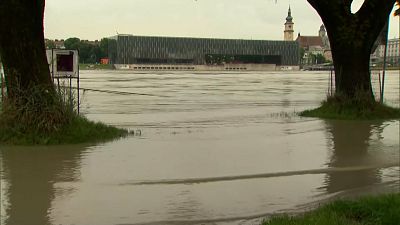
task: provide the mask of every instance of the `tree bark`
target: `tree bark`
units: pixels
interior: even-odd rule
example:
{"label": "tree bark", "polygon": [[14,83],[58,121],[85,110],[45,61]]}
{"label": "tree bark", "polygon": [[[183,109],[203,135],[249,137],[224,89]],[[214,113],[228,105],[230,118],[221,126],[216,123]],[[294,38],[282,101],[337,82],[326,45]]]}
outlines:
{"label": "tree bark", "polygon": [[2,62],[4,66],[8,98],[10,99],[17,98],[21,91],[28,91],[32,88],[37,87],[48,92],[53,92],[54,89],[50,74],[46,56],[43,29],[43,18],[44,14],[45,0],[2,0],[0,3],[0,13],[1,17],[0,24],[0,54],[2,57]]}
{"label": "tree bark", "polygon": [[371,52],[375,41],[386,24],[392,9],[396,0],[366,0],[358,12],[353,14],[351,11],[351,5],[354,0],[307,0],[318,13],[325,24],[330,42],[336,77],[336,95],[344,96],[352,99],[358,98],[360,94],[368,96],[369,99],[374,99],[370,78],[371,78],[369,65]]}

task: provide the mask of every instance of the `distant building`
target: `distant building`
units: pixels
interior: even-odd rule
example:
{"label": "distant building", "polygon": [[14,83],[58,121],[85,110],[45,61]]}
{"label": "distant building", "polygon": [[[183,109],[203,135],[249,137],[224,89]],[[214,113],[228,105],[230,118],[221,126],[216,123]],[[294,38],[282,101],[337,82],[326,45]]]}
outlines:
{"label": "distant building", "polygon": [[[112,64],[126,65],[127,67],[141,69],[163,68],[167,65],[232,65],[238,64],[245,65],[253,64],[260,65],[295,66],[299,66],[299,47],[297,42],[293,41],[242,40],[238,39],[189,38],[179,37],[158,37],[123,35],[119,35],[112,38],[109,44],[109,57]],[[188,68],[185,66],[177,66],[171,68]],[[250,68],[246,66],[240,66],[239,69]],[[225,69],[231,68],[228,66]],[[258,65],[257,68],[262,68]]]}
{"label": "distant building", "polygon": [[317,46],[322,48],[323,46],[322,38],[319,36],[301,36],[299,32],[297,39],[295,40],[299,43],[299,47],[308,50],[310,47]]}
{"label": "distant building", "polygon": [[109,58],[111,64],[115,64],[117,68],[144,70],[173,69],[173,70],[188,69],[197,69],[201,70],[205,69],[240,70],[271,70],[282,69],[287,70],[299,68],[299,43],[295,41],[293,37],[294,31],[294,25],[290,5],[286,19],[284,34],[284,41],[254,40],[232,39],[198,38],[172,37],[158,37],[126,35],[119,35],[110,38],[109,47]]}
{"label": "distant building", "polygon": [[54,40],[56,48],[61,49],[65,49],[64,41],[65,43],[64,39],[58,40],[59,39],[55,39],[55,42]]}
{"label": "distant building", "polygon": [[322,55],[326,60],[331,61],[332,61],[332,54],[331,52],[329,39],[327,35],[326,30],[324,25],[321,25],[318,34],[318,36],[301,36],[299,32],[297,39],[295,40],[299,43],[299,47],[304,50],[304,54],[302,59],[301,60],[301,64],[316,64],[316,60],[318,55]]}
{"label": "distant building", "polygon": [[288,17],[287,15],[286,19],[284,34],[284,40],[287,41],[293,41],[294,39],[294,25],[293,18],[291,14],[291,10],[290,5],[288,11]]}
{"label": "distant building", "polygon": [[319,38],[320,36],[322,40],[323,48],[326,50],[330,50],[330,45],[329,38],[328,38],[325,26],[322,24],[320,27],[319,34]]}
{"label": "distant building", "polygon": [[89,44],[95,46],[99,46],[100,44],[101,43],[97,40],[93,41],[85,40],[81,40],[82,43]]}
{"label": "distant building", "polygon": [[101,58],[100,60],[100,64],[109,64],[110,61],[109,58]]}
{"label": "distant building", "polygon": [[[387,52],[386,57],[387,55],[387,61],[388,65],[396,65],[396,66],[400,65],[400,39],[396,38],[394,39],[389,39],[388,42],[387,48]],[[371,56],[371,63],[374,64],[382,64],[384,59],[385,45],[383,44],[379,44],[374,53]]]}
{"label": "distant building", "polygon": [[64,41],[62,38],[61,40],[55,39],[56,40],[45,39],[45,45],[47,49],[53,49],[51,48],[58,49],[65,49]]}

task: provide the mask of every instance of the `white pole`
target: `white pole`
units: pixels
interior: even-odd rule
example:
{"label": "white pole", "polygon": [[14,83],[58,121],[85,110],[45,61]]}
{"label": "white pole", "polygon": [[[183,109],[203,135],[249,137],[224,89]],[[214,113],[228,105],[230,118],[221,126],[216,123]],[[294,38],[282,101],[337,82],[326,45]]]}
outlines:
{"label": "white pole", "polygon": [[4,103],[4,90],[5,84],[3,76],[3,67],[1,61],[0,64],[0,75],[1,81],[0,79],[1,91],[1,101],[3,105]]}

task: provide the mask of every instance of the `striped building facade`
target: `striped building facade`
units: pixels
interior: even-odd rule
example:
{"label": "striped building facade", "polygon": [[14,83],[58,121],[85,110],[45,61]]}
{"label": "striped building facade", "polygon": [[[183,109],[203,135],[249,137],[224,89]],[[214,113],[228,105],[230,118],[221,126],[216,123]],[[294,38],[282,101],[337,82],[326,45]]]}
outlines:
{"label": "striped building facade", "polygon": [[255,40],[225,39],[197,38],[167,37],[156,37],[125,35],[120,35],[112,37],[109,46],[109,52],[111,63],[116,64],[181,64],[204,65],[223,63],[242,63],[265,64],[288,65],[299,65],[299,46],[297,42],[293,41],[277,41]]}

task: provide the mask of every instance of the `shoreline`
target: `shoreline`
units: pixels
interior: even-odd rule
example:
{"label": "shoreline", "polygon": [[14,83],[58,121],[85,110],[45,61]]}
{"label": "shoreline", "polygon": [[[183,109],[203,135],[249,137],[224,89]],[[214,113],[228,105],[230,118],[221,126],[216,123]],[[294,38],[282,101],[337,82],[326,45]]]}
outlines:
{"label": "shoreline", "polygon": [[[213,65],[208,66],[206,65],[142,65],[128,64],[124,65],[104,64],[79,64],[79,69],[83,71],[97,70],[112,71],[110,70],[120,71],[141,72],[139,73],[152,72],[223,72],[221,73],[230,72],[283,72],[281,71],[290,72],[306,71],[309,72],[329,72],[332,70],[305,70],[301,69],[301,66],[282,66],[270,65],[258,66],[255,64],[249,67],[245,64],[241,64]],[[390,71],[400,70],[400,67],[387,67],[385,70]],[[371,68],[371,72],[380,72],[384,69],[375,67]]]}

